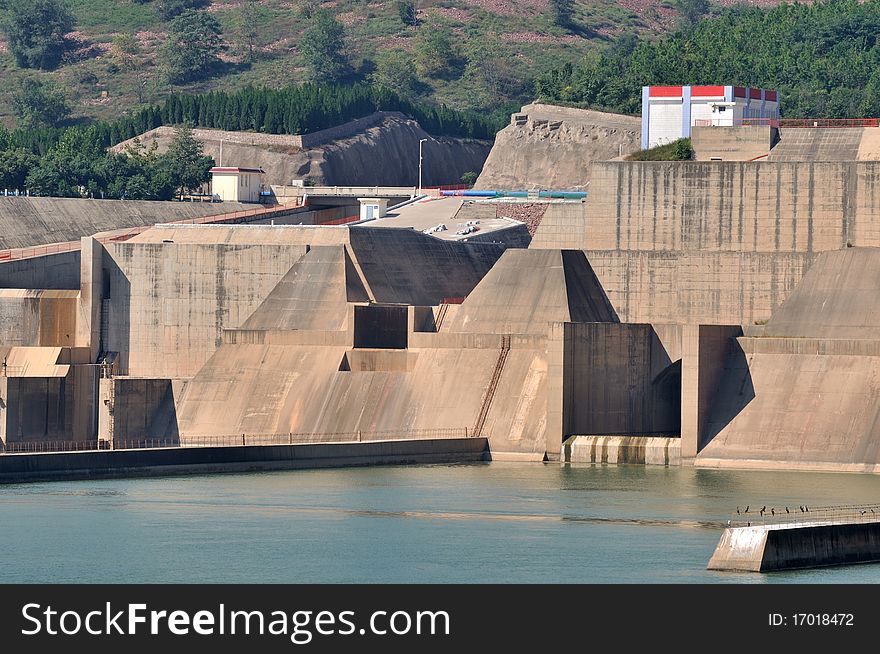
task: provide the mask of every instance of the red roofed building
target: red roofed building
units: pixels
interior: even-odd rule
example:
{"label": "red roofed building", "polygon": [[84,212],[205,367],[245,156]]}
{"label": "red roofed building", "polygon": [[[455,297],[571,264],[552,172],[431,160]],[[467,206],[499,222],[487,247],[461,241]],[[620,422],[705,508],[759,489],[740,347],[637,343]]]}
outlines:
{"label": "red roofed building", "polygon": [[729,86],[644,86],[642,93],[642,148],[645,149],[672,142],[680,138],[689,137],[693,126],[738,127],[751,122],[779,120],[780,110],[779,96],[776,91],[727,85]]}

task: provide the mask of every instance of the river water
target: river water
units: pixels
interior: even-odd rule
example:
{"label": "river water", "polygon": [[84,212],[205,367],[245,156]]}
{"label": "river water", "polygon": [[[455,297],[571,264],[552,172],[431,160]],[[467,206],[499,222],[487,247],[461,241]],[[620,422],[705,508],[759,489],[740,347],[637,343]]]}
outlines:
{"label": "river water", "polygon": [[364,582],[809,583],[880,583],[880,564],[769,574],[708,572],[705,568],[728,517],[737,505],[782,506],[871,503],[880,500],[880,476],[837,474],[727,471],[635,466],[604,466],[519,463],[389,467],[119,480],[64,482],[0,486],[0,583],[15,582]]}

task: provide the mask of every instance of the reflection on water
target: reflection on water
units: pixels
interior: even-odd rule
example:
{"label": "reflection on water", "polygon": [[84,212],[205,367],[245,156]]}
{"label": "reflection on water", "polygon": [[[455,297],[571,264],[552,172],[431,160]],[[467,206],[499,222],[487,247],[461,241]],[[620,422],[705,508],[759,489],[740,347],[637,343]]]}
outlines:
{"label": "reflection on water", "polygon": [[880,499],[880,477],[868,475],[727,471],[635,466],[571,466],[507,463],[469,465],[394,467],[148,479],[69,482],[0,487],[0,547],[7,557],[0,569],[0,582],[514,582],[829,583],[880,582],[880,564],[762,575],[710,572],[704,569],[725,523],[736,506],[783,506],[873,503]]}

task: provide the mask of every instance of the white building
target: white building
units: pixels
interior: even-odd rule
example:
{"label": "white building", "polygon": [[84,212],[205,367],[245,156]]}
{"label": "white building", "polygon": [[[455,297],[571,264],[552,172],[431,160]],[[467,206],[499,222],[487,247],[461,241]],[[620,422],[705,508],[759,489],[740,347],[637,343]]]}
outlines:
{"label": "white building", "polygon": [[225,167],[214,167],[209,170],[212,175],[212,194],[218,197],[223,201],[253,203],[260,203],[260,194],[262,186],[262,177],[264,170],[257,168]]}
{"label": "white building", "polygon": [[725,126],[730,127],[754,124],[768,124],[777,126],[780,113],[779,97],[777,91],[735,86],[647,86],[642,88],[642,125],[641,144],[643,149],[672,142],[681,138],[690,137],[692,126]]}

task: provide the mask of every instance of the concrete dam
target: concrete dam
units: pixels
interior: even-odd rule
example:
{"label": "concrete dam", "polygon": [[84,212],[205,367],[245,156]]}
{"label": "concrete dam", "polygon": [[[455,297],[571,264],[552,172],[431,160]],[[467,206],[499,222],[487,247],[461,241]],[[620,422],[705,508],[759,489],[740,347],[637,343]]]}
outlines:
{"label": "concrete dam", "polygon": [[[876,471],[880,462],[880,435],[875,434],[880,322],[875,295],[880,283],[880,161],[643,162],[592,163],[587,200],[546,202],[530,244],[523,225],[449,241],[403,226],[382,226],[382,218],[354,226],[158,224],[121,241],[83,237],[76,283],[60,289],[21,285],[21,279],[40,279],[60,253],[0,264],[0,441],[7,453],[59,446],[132,448],[157,443],[172,446],[314,443],[485,437],[492,459],[659,463],[665,465]],[[431,214],[431,201],[421,201],[418,211]]]}

